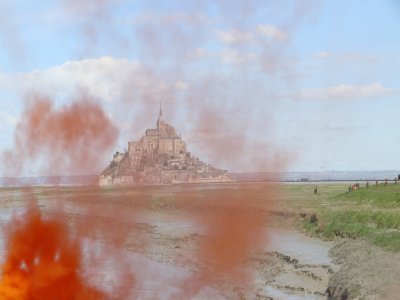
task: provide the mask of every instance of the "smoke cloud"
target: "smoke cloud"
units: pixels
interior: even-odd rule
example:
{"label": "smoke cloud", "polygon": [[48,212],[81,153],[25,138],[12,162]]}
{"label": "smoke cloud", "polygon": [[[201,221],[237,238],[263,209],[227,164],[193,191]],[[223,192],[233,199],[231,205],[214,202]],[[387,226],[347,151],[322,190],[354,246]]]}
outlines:
{"label": "smoke cloud", "polygon": [[[103,299],[125,299],[133,297],[132,293],[135,281],[131,268],[123,264],[124,258],[117,250],[118,244],[114,238],[108,240],[110,247],[105,247],[100,244],[84,244],[84,238],[92,237],[99,229],[99,225],[86,222],[85,230],[68,220],[68,216],[59,202],[55,208],[48,204],[45,212],[39,209],[38,200],[34,198],[26,198],[27,205],[25,212],[12,220],[4,229],[6,240],[6,256],[1,269],[0,286],[0,298],[5,300],[78,299],[98,300]],[[113,273],[115,281],[108,281],[103,278],[100,283],[95,280],[98,276],[94,273],[104,261],[111,259],[115,267]],[[115,231],[112,225],[109,229],[101,228],[103,232],[109,234],[121,232],[121,230]]]}
{"label": "smoke cloud", "polygon": [[[308,10],[298,4],[276,24],[251,24],[253,19],[274,15],[277,11],[286,11],[283,3],[255,1],[177,1],[180,6],[175,13],[153,12],[136,15],[124,21],[132,27],[130,32],[137,42],[135,53],[144,60],[152,77],[164,79],[165,85],[176,88],[160,89],[166,93],[153,93],[151,84],[143,90],[133,90],[129,80],[122,82],[117,112],[131,112],[133,107],[140,111],[140,117],[132,121],[138,127],[157,110],[152,107],[161,100],[171,114],[181,116],[181,124],[192,142],[197,142],[206,158],[218,167],[228,167],[235,163],[243,169],[257,167],[264,170],[283,171],[290,161],[279,148],[272,145],[277,106],[273,85],[276,79],[291,74],[292,66],[287,61],[291,54],[290,41],[297,25],[308,16]],[[129,270],[122,268],[122,282],[109,294],[90,284],[90,278],[83,276],[82,237],[92,237],[109,241],[118,250],[124,249],[130,232],[128,227],[120,223],[126,221],[121,210],[108,207],[109,223],[100,223],[97,219],[83,218],[72,224],[65,221],[66,212],[61,208],[57,217],[45,217],[34,202],[27,210],[23,218],[12,221],[7,232],[7,253],[0,284],[0,296],[6,299],[125,299],[136,280]],[[118,135],[117,127],[97,102],[89,96],[82,94],[60,108],[53,99],[35,94],[27,101],[14,134],[14,147],[3,155],[7,174],[18,175],[32,168],[46,174],[73,174],[98,173],[115,147]],[[195,295],[204,287],[218,284],[219,278],[228,278],[232,283],[244,284],[252,278],[243,269],[243,262],[267,240],[265,224],[268,219],[268,212],[279,192],[275,187],[268,190],[254,190],[238,185],[235,197],[223,190],[205,194],[200,205],[195,199],[180,205],[195,213],[194,222],[205,229],[206,239],[194,254],[203,268],[186,282],[176,298],[186,299]],[[118,1],[74,1],[63,1],[67,14],[78,26],[88,45],[84,52],[101,49],[104,41],[114,41],[119,53],[126,53],[134,47],[125,42],[117,30],[117,19],[111,10]],[[105,209],[91,195],[76,199],[75,204],[92,216]],[[216,49],[201,50],[218,40],[218,32],[236,33],[230,36],[224,35],[226,43]],[[114,257],[119,264],[124,259],[116,251],[104,253]],[[149,1],[153,7],[163,6],[164,1]],[[131,100],[133,94],[141,105],[134,106]],[[106,256],[100,255],[93,260],[98,262]],[[255,202],[261,195],[264,201]],[[38,91],[46,95],[50,91]]]}
{"label": "smoke cloud", "polygon": [[83,95],[75,100],[70,104],[60,108],[55,108],[53,102],[48,98],[35,95],[27,102],[19,123],[17,124],[14,135],[14,148],[3,153],[4,163],[9,174],[18,175],[28,166],[35,167],[49,175],[90,174],[97,171],[104,163],[104,157],[114,146],[118,135],[118,131],[101,107],[88,97]]}
{"label": "smoke cloud", "polygon": [[33,202],[23,216],[13,221],[9,226],[7,234],[7,255],[1,271],[2,275],[0,282],[0,298],[5,300],[42,299],[108,299],[107,295],[86,282],[82,275],[81,247],[78,239],[71,237],[64,222],[58,218],[44,218]]}

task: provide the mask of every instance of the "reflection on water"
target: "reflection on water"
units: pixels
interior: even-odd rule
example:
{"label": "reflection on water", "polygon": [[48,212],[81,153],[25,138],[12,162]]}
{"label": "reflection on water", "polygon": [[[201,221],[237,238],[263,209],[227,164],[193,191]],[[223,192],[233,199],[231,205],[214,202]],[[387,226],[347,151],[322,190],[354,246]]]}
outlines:
{"label": "reflection on water", "polygon": [[326,299],[320,296],[308,295],[306,297],[302,295],[303,296],[292,295],[284,292],[278,289],[268,286],[265,289],[266,294],[271,297],[275,300],[302,300],[306,299],[309,300],[313,300]]}
{"label": "reflection on water", "polygon": [[302,263],[307,264],[331,264],[331,261],[329,257],[329,250],[332,246],[332,243],[323,241],[313,238],[308,237],[303,234],[291,230],[279,229],[275,228],[269,230],[268,234],[269,240],[266,246],[266,250],[271,251],[276,251],[284,254],[296,259]]}

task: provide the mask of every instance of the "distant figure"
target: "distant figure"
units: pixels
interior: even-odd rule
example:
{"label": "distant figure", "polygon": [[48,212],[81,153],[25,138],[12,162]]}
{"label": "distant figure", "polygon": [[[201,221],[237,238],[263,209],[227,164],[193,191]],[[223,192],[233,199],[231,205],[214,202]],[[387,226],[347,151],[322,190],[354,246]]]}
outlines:
{"label": "distant figure", "polygon": [[349,192],[351,192],[352,188],[352,186],[349,186],[348,189]]}
{"label": "distant figure", "polygon": [[388,182],[388,180],[386,178],[385,181],[384,185],[387,186]]}
{"label": "distant figure", "polygon": [[314,189],[314,194],[317,194],[318,193],[317,186],[315,186]]}
{"label": "distant figure", "polygon": [[366,184],[366,189],[370,188],[369,187],[369,181],[367,181]]}
{"label": "distant figure", "polygon": [[376,187],[378,187],[378,180],[376,180]]}
{"label": "distant figure", "polygon": [[395,184],[397,184],[398,179],[395,177],[394,182],[395,180]]}

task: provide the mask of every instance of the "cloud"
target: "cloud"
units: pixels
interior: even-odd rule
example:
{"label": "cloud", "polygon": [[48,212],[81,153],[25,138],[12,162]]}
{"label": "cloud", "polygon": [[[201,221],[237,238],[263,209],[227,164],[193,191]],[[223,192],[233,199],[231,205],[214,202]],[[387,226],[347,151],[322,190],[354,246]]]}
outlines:
{"label": "cloud", "polygon": [[231,49],[225,49],[220,53],[220,57],[223,63],[226,64],[238,65],[252,62],[256,61],[258,57],[257,54],[249,52],[241,52],[237,50]]}
{"label": "cloud", "polygon": [[240,44],[244,43],[245,44],[250,43],[254,43],[256,42],[255,37],[253,33],[249,31],[234,30],[230,30],[228,31],[218,31],[217,34],[220,41],[225,44]]}
{"label": "cloud", "polygon": [[303,89],[299,94],[300,97],[304,99],[349,99],[368,98],[372,98],[390,95],[394,92],[393,90],[385,87],[379,82],[374,83],[365,85],[346,85],[344,84],[330,87],[322,88]]}
{"label": "cloud", "polygon": [[166,13],[160,12],[148,12],[142,13],[138,15],[133,18],[133,24],[156,23],[166,24],[177,23],[191,23],[206,24],[210,21],[208,16],[202,13],[190,13],[182,12],[176,11],[178,12],[170,12]]}
{"label": "cloud", "polygon": [[231,45],[236,44],[262,44],[265,39],[266,38],[274,40],[278,42],[283,42],[287,40],[288,36],[287,32],[273,25],[265,24],[258,24],[255,28],[248,30],[238,30],[236,29],[224,31],[217,31],[217,35],[219,39],[223,44],[227,44]]}
{"label": "cloud", "polygon": [[258,33],[261,35],[269,37],[275,39],[279,41],[285,41],[289,35],[284,31],[275,26],[271,25],[258,25],[256,29],[257,33]]}
{"label": "cloud", "polygon": [[93,97],[100,99],[107,102],[114,102],[126,97],[127,94],[147,98],[152,97],[156,98],[168,92],[176,90],[181,90],[188,85],[182,81],[178,84],[174,82],[169,83],[162,80],[140,63],[136,61],[130,61],[126,59],[118,59],[108,56],[105,57],[88,59],[73,61],[69,61],[59,66],[41,70],[35,70],[27,73],[5,74],[0,74],[0,87],[7,90],[24,92],[37,91],[62,95],[74,93],[78,89],[82,89]]}
{"label": "cloud", "polygon": [[9,113],[4,111],[0,111],[0,124],[4,124],[2,125],[13,127],[18,123],[19,119],[15,116]]}
{"label": "cloud", "polygon": [[276,72],[280,66],[280,70],[286,70],[285,62],[282,59],[285,53],[287,47],[288,33],[274,25],[264,24],[259,24],[250,30],[237,30],[217,31],[217,35],[219,39],[228,48],[225,48],[217,54],[223,64],[240,65],[254,63],[261,67],[261,69],[269,74]]}
{"label": "cloud", "polygon": [[205,48],[196,48],[193,52],[189,53],[188,58],[192,60],[199,60],[207,57],[208,52],[207,51]]}

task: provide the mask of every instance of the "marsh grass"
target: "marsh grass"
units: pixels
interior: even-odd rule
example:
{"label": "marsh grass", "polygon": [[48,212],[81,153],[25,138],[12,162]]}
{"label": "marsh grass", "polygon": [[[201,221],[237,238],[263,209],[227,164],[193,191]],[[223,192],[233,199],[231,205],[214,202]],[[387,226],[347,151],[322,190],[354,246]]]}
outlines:
{"label": "marsh grass", "polygon": [[319,186],[319,195],[312,195],[313,185],[293,185],[289,187],[285,187],[287,203],[297,210],[303,212],[298,218],[300,227],[311,235],[319,236],[326,239],[332,239],[336,237],[355,238],[364,238],[369,240],[374,244],[392,251],[400,251],[400,184],[389,183],[387,186],[380,184],[377,186],[371,184],[368,189],[364,187],[350,192],[347,190],[348,185],[340,184],[325,184]]}

